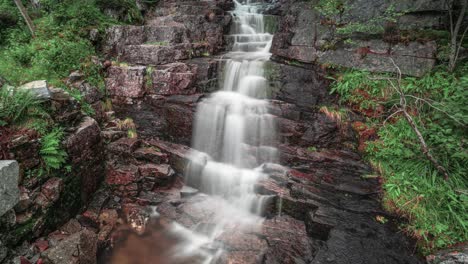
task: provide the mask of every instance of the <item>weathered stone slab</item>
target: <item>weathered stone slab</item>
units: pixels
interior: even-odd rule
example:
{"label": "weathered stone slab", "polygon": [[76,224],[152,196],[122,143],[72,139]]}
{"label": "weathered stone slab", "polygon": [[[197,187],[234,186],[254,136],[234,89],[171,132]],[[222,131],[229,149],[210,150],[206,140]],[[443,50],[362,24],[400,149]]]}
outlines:
{"label": "weathered stone slab", "polygon": [[19,166],[17,161],[9,160],[0,160],[0,177],[1,181],[0,186],[0,216],[4,215],[8,211],[14,207],[19,201],[19,194],[20,194],[18,186],[19,170]]}
{"label": "weathered stone slab", "polygon": [[38,80],[40,81],[35,81],[25,84],[18,88],[28,90],[36,97],[40,99],[47,100],[51,98],[51,95],[49,90],[48,85],[46,80]]}

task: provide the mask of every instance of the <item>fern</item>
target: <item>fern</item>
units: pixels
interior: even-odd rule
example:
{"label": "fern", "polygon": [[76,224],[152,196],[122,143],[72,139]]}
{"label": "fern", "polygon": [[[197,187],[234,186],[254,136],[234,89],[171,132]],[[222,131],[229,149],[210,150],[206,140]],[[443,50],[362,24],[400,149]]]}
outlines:
{"label": "fern", "polygon": [[41,140],[41,147],[40,154],[45,165],[47,171],[50,171],[52,169],[60,169],[65,163],[67,158],[67,154],[61,147],[61,141],[63,140],[64,134],[62,129],[56,128],[49,133],[44,136]]}
{"label": "fern", "polygon": [[0,125],[20,125],[25,123],[36,117],[40,117],[41,118],[47,116],[46,112],[44,110],[41,105],[41,101],[34,96],[28,90],[15,88],[11,88],[7,86],[3,86],[5,87],[0,88]]}

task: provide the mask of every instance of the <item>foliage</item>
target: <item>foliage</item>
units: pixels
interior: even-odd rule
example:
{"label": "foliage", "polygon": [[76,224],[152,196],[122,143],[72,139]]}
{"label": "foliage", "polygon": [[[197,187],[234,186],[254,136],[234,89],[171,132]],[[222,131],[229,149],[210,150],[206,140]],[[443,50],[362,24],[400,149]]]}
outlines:
{"label": "foliage", "polygon": [[20,125],[26,123],[34,118],[42,118],[46,114],[44,110],[41,105],[41,101],[31,94],[29,90],[14,88],[5,86],[2,88],[0,88],[0,126],[10,125]]}
{"label": "foliage", "polygon": [[418,239],[421,250],[425,253],[457,243],[468,240],[468,216],[466,212],[468,208],[468,155],[465,137],[468,123],[468,108],[464,100],[468,95],[468,65],[462,65],[457,72],[451,73],[441,67],[421,78],[407,77],[402,79],[401,84],[408,101],[412,115],[437,160],[449,171],[450,177],[448,181],[444,181],[432,164],[424,155],[413,130],[402,115],[390,115],[394,112],[393,107],[399,98],[385,78],[392,77],[388,74],[373,75],[365,71],[349,70],[334,78],[336,82],[332,85],[332,92],[341,95],[341,101],[355,106],[359,105],[361,110],[367,108],[375,109],[382,107],[385,111],[380,115],[374,115],[368,119],[369,125],[378,129],[379,140],[368,142],[366,156],[384,176],[384,200],[386,208],[407,218],[407,222],[401,227],[408,233]]}
{"label": "foliage", "polygon": [[52,169],[60,169],[65,163],[67,159],[67,154],[61,147],[61,142],[64,137],[63,129],[57,128],[47,134],[42,137],[41,142],[41,147],[40,154],[45,166],[46,170],[49,171]]}

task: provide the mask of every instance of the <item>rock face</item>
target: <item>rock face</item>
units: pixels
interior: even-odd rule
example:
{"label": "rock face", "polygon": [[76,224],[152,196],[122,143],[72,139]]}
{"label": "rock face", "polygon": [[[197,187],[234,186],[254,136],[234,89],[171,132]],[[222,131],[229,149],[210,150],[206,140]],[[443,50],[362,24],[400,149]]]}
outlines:
{"label": "rock face", "polygon": [[155,8],[146,14],[146,24],[142,26],[116,26],[108,28],[103,49],[107,54],[119,57],[127,62],[135,64],[157,65],[204,56],[220,51],[223,47],[223,41],[224,27],[229,23],[230,19],[221,8],[225,1],[178,2],[174,1],[160,1]]}
{"label": "rock face", "polygon": [[19,195],[20,193],[18,188],[19,174],[19,167],[17,161],[6,161],[2,160],[0,163],[0,178],[2,179],[2,183],[0,186],[0,216],[3,216],[6,212],[10,210],[16,205],[19,200]]}
{"label": "rock face", "polygon": [[104,158],[103,142],[102,141],[100,128],[97,122],[91,117],[85,117],[78,126],[75,132],[66,139],[66,146],[67,152],[71,158],[72,169],[75,173],[74,177],[80,178],[81,190],[81,198],[83,202],[87,202],[91,196],[97,189],[104,176],[104,168],[103,164]]}
{"label": "rock face", "polygon": [[[376,72],[395,72],[395,67],[391,61],[391,59],[399,66],[403,74],[421,76],[434,68],[436,47],[433,42],[402,39],[399,30],[407,30],[441,28],[445,10],[443,1],[405,1],[403,5],[401,1],[371,1],[357,0],[347,2],[343,14],[325,16],[318,11],[318,1],[295,3],[288,3],[282,6],[282,15],[278,32],[275,36],[273,41],[272,52],[275,56],[305,63],[319,63],[368,70]],[[377,32],[373,33],[368,30],[352,35],[345,33],[340,34],[340,29],[360,24],[367,25],[377,28]],[[385,17],[401,11],[407,12],[402,16],[397,16],[396,28],[389,32],[390,25],[385,23]],[[419,25],[417,21],[425,21],[423,26]]]}

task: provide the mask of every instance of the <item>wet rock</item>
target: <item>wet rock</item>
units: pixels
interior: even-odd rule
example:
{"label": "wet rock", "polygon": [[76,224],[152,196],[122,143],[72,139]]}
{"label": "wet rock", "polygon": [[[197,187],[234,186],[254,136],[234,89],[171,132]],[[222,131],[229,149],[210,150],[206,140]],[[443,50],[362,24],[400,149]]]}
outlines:
{"label": "wet rock", "polygon": [[8,161],[3,159],[0,163],[0,177],[2,180],[2,184],[0,184],[0,216],[2,216],[11,209],[17,204],[19,200],[20,192],[18,187],[19,175],[19,167],[18,162],[12,160]]}
{"label": "wet rock", "polygon": [[34,81],[23,85],[18,89],[23,89],[28,90],[36,97],[43,100],[47,100],[51,98],[51,95],[48,86],[47,81],[43,80],[39,80],[41,81]]}
{"label": "wet rock", "polygon": [[140,66],[127,66],[123,67],[117,66],[111,66],[108,70],[108,75],[106,79],[106,88],[108,92],[111,97],[136,98],[142,97],[145,93],[145,79],[146,67]]}
{"label": "wet rock", "polygon": [[96,234],[86,229],[74,234],[58,242],[56,246],[45,251],[41,254],[44,262],[44,264],[54,264],[71,263],[69,264],[78,263],[87,263],[92,264],[96,263],[97,243],[97,238]]}
{"label": "wet rock", "polygon": [[185,198],[193,196],[199,193],[199,190],[196,189],[188,186],[185,186],[180,190],[180,194],[181,198]]}
{"label": "wet rock", "polygon": [[147,143],[158,148],[169,155],[169,162],[173,169],[177,172],[183,174],[185,170],[187,163],[189,159],[190,148],[186,146],[170,143],[171,142],[161,141],[152,140]]}

